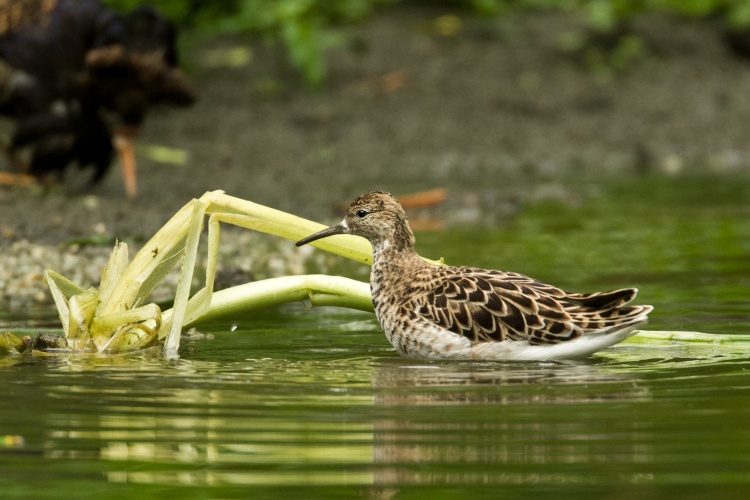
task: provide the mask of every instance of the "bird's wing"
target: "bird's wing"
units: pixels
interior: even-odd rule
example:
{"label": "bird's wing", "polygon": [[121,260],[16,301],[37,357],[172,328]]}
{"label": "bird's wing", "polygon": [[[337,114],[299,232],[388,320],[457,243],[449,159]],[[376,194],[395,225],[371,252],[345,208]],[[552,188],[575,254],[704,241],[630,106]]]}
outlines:
{"label": "bird's wing", "polygon": [[431,286],[423,293],[418,294],[402,305],[410,311],[415,311],[426,319],[450,331],[468,338],[473,341],[484,342],[511,340],[526,341],[532,344],[553,344],[578,338],[582,333],[565,307],[566,293],[559,289],[519,274],[462,267],[445,269],[442,273],[433,274]]}

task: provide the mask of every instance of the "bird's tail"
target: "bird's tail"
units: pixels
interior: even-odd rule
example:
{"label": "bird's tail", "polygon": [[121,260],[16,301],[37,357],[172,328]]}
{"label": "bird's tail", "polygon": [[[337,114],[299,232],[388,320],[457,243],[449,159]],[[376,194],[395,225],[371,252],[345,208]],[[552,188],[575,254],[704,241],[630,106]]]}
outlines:
{"label": "bird's tail", "polygon": [[635,298],[638,291],[637,287],[607,292],[601,292],[586,294],[568,294],[566,298],[572,301],[580,307],[586,307],[598,310],[602,310],[616,308],[628,303]]}
{"label": "bird's tail", "polygon": [[571,307],[565,308],[577,324],[581,327],[585,334],[610,334],[618,332],[625,333],[631,331],[637,326],[646,322],[649,314],[654,308],[649,305],[627,305],[637,294],[638,289],[624,289],[608,292],[585,294],[570,294],[567,298],[572,301]]}

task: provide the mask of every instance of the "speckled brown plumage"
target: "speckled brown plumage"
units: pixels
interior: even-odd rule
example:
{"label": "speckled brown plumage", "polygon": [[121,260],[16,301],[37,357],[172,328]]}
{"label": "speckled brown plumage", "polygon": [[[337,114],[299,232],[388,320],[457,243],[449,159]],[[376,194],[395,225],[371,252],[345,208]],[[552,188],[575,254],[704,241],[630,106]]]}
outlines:
{"label": "speckled brown plumage", "polygon": [[372,299],[376,314],[389,340],[402,355],[418,357],[473,359],[559,359],[581,357],[618,342],[633,334],[635,327],[645,321],[652,307],[627,305],[636,295],[637,289],[624,289],[610,292],[586,294],[570,293],[520,274],[469,267],[441,266],[428,263],[419,257],[414,248],[415,241],[404,212],[399,203],[387,193],[373,192],[356,198],[343,222],[300,241],[298,245],[334,234],[355,234],[366,238],[372,243],[374,256],[371,274]]}

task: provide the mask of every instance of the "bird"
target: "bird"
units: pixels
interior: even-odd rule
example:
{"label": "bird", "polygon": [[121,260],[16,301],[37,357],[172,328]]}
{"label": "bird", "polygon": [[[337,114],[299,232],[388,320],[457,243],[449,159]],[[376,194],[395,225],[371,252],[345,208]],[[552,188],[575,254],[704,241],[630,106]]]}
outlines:
{"label": "bird", "polygon": [[48,175],[56,175],[58,181],[62,182],[66,167],[72,163],[76,163],[81,167],[90,166],[95,170],[89,182],[94,185],[102,180],[109,168],[115,152],[112,137],[105,120],[95,108],[84,104],[66,109],[64,113],[40,112],[18,120],[10,145],[11,154],[30,146],[32,150],[29,162],[24,168],[28,174],[40,179]]}
{"label": "bird", "polygon": [[176,27],[153,7],[141,6],[124,15],[119,14],[95,0],[17,0],[13,2],[0,2],[0,113],[16,121],[16,129],[6,150],[12,164],[17,165],[18,150],[31,150],[27,173],[40,177],[56,173],[60,178],[68,164],[76,163],[81,167],[93,166],[92,184],[99,182],[107,172],[115,151],[120,154],[128,197],[135,197],[137,189],[132,141],[150,109],[159,103],[185,107],[195,101],[195,92],[185,76],[177,67]]}
{"label": "bird", "polygon": [[626,305],[636,296],[637,288],[585,294],[569,292],[518,273],[463,266],[451,266],[425,262],[415,250],[415,239],[405,212],[398,201],[387,192],[374,191],[358,197],[350,206],[342,222],[300,240],[295,245],[301,246],[332,235],[349,234],[367,238],[372,245],[373,257],[370,279],[371,295],[376,316],[388,340],[401,355],[411,358],[473,360],[562,360],[583,358],[637,334],[636,328],[645,322],[653,307],[648,305]]}

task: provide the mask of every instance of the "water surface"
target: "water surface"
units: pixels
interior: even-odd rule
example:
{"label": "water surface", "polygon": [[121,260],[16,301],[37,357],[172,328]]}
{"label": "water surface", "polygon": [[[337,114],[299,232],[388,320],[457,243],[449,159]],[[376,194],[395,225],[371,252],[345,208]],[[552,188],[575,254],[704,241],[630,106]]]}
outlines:
{"label": "water surface", "polygon": [[644,182],[608,186],[579,206],[548,202],[525,209],[506,228],[464,228],[417,235],[419,251],[428,256],[445,256],[448,262],[516,270],[571,289],[588,290],[638,285],[640,301],[657,307],[647,328],[748,335],[748,342],[622,344],[578,363],[515,363],[425,362],[401,359],[387,343],[372,315],[335,309],[306,310],[302,305],[289,305],[251,317],[207,325],[184,339],[179,360],[164,360],[156,350],[121,356],[24,356],[0,358],[3,388],[0,400],[0,486],[4,497],[143,498],[178,495],[182,498],[353,497],[395,498],[556,497],[663,498],[743,498],[750,489],[750,201],[750,183],[743,181],[654,179]]}

